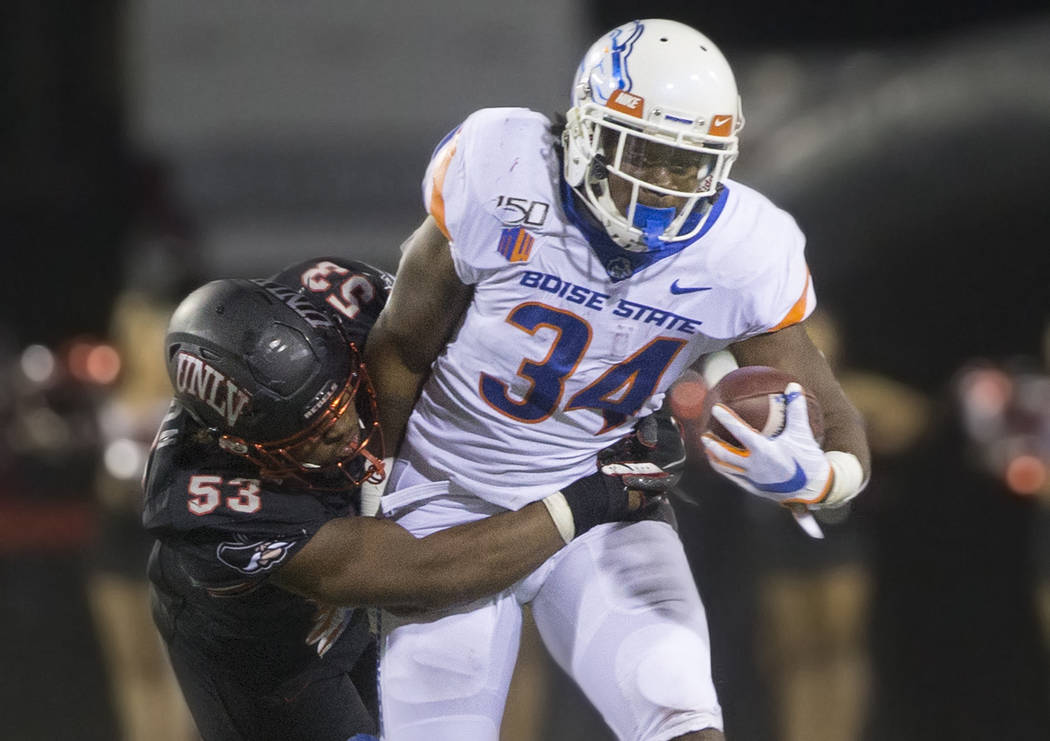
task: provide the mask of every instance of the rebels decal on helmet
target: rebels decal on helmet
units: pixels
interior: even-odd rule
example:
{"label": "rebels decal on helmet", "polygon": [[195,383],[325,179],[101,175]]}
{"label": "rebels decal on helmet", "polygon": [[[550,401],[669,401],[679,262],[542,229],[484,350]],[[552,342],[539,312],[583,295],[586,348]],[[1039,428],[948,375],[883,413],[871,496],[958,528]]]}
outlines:
{"label": "rebels decal on helmet", "polygon": [[339,389],[338,385],[334,380],[326,386],[318,391],[316,395],[304,411],[303,418],[307,420],[311,418],[327,404]]}

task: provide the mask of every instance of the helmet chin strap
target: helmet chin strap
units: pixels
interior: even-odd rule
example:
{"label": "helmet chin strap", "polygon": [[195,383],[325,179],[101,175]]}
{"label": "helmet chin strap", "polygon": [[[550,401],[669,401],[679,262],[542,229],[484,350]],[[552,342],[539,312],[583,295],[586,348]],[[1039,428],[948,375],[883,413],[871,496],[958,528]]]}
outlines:
{"label": "helmet chin strap", "polygon": [[673,207],[650,207],[639,203],[634,206],[633,225],[641,230],[647,247],[654,249],[662,246],[662,238],[665,231],[671,224],[677,213],[677,209]]}

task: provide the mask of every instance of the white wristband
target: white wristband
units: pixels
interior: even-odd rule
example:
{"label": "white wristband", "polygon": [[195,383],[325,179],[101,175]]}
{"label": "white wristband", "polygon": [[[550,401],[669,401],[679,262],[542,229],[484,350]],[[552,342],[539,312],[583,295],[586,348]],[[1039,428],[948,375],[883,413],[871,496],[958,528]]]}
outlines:
{"label": "white wristband", "polygon": [[380,483],[374,483],[369,479],[362,483],[360,489],[360,512],[362,516],[373,517],[378,513],[380,506],[380,499],[385,490],[395,457],[388,457],[383,459],[383,469],[386,475]]}
{"label": "white wristband", "polygon": [[559,491],[541,500],[547,509],[559,533],[567,545],[575,536],[575,521],[570,507],[563,493]]}
{"label": "white wristband", "polygon": [[826,498],[819,505],[823,507],[834,507],[842,504],[856,496],[863,489],[867,482],[864,477],[863,469],[859,460],[854,454],[842,451],[827,451],[825,455],[831,467],[834,477],[832,486]]}

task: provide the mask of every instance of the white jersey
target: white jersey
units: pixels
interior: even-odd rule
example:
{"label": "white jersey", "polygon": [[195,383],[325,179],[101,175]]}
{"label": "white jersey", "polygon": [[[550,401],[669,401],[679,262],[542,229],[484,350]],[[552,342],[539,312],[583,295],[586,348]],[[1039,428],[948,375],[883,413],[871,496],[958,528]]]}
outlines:
{"label": "white jersey", "polygon": [[683,249],[639,267],[626,279],[613,280],[607,268],[630,257],[600,258],[591,244],[602,241],[574,211],[562,178],[547,117],[519,107],[477,111],[438,146],[424,179],[424,202],[448,239],[458,277],[476,289],[460,328],[435,363],[411,418],[400,454],[431,479],[440,478],[500,506],[517,509],[594,470],[596,453],[628,432],[638,418],[658,408],[669,385],[698,358],[741,339],[800,322],[816,304],[803,252],[805,239],[792,218],[754,190],[729,180],[699,237]]}

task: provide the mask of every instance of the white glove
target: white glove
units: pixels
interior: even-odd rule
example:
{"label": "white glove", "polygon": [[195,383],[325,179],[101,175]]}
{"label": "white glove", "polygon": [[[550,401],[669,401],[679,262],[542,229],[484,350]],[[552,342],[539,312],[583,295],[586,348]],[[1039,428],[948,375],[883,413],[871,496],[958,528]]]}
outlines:
{"label": "white glove", "polygon": [[815,440],[809,425],[805,394],[798,383],[790,383],[785,390],[786,415],[784,429],[775,436],[767,437],[745,423],[724,405],[715,405],[711,413],[745,447],[741,448],[730,445],[709,432],[702,435],[702,441],[714,469],[749,492],[790,507],[821,507],[841,504],[859,491],[859,486],[847,496],[828,499],[836,478],[831,461]]}

